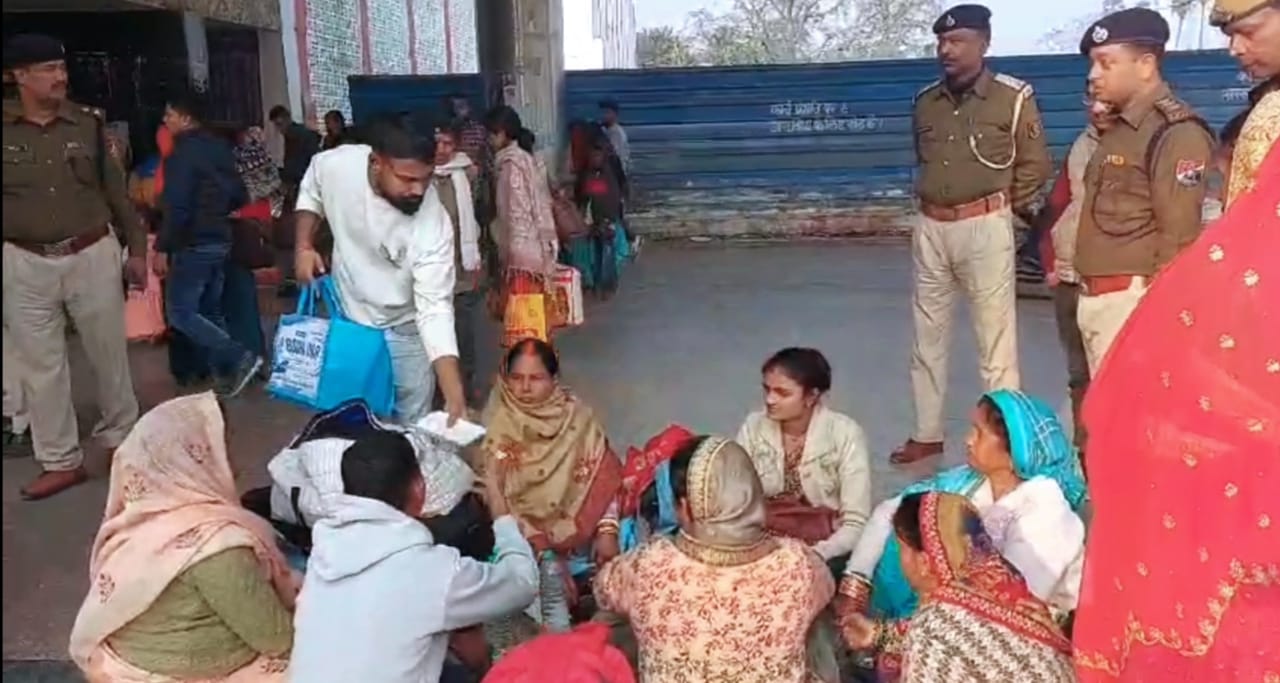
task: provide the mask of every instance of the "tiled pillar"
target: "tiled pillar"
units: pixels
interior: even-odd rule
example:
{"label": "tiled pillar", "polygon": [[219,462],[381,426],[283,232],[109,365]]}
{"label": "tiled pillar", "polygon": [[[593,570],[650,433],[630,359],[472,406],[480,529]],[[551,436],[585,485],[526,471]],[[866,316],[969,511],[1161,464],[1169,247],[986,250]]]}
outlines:
{"label": "tiled pillar", "polygon": [[539,152],[554,173],[563,126],[562,100],[564,75],[563,50],[563,13],[561,0],[494,0],[484,13],[477,12],[477,36],[480,65],[491,104],[499,100],[514,107],[520,114],[525,126],[537,135]]}

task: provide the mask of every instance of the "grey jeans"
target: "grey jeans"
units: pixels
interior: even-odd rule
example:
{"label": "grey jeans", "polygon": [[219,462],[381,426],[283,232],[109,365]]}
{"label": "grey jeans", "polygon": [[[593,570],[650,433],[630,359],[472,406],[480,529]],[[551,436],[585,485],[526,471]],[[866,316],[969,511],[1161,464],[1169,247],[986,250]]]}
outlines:
{"label": "grey jeans", "polygon": [[392,359],[392,368],[395,387],[395,401],[394,420],[402,425],[416,422],[429,414],[436,383],[433,368],[414,321],[410,321],[383,331]]}
{"label": "grey jeans", "polygon": [[[484,311],[485,295],[483,290],[477,289],[456,293],[454,297],[455,332],[459,356],[460,371],[464,392],[468,405],[482,405],[483,397],[476,393],[482,389],[475,384],[477,361],[477,329]],[[442,408],[444,403],[443,395],[437,382],[434,393],[433,404],[436,409]]]}
{"label": "grey jeans", "polygon": [[1072,389],[1083,389],[1089,383],[1090,375],[1083,339],[1077,320],[1077,312],[1080,295],[1080,286],[1073,283],[1060,283],[1054,287],[1055,314],[1060,342],[1066,355],[1068,374],[1068,386]]}

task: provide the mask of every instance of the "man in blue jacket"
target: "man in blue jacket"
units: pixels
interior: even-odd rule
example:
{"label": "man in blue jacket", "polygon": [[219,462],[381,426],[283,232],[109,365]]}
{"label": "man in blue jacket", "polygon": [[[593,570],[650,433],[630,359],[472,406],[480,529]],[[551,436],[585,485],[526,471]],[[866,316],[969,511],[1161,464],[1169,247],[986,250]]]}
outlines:
{"label": "man in blue jacket", "polygon": [[164,125],[174,134],[174,153],[166,160],[163,196],[165,218],[157,243],[156,273],[167,278],[166,313],[170,325],[203,350],[219,380],[217,392],[224,397],[238,396],[262,365],[264,359],[228,336],[221,301],[232,237],[230,214],[248,201],[248,194],[239,176],[230,145],[201,126],[202,106],[195,96],[182,95],[169,98],[164,115]]}

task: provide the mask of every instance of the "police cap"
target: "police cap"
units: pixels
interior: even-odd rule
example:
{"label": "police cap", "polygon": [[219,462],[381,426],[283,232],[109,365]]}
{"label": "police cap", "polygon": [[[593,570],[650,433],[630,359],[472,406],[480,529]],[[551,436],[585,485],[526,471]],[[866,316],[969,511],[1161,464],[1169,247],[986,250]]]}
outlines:
{"label": "police cap", "polygon": [[1081,54],[1088,55],[1093,48],[1119,44],[1162,47],[1168,42],[1170,36],[1169,25],[1162,15],[1152,10],[1144,8],[1130,8],[1110,14],[1094,22],[1086,31],[1080,43]]}
{"label": "police cap", "polygon": [[3,68],[7,70],[47,62],[65,60],[65,50],[63,44],[55,38],[41,34],[20,34],[12,37],[5,43],[3,51]]}
{"label": "police cap", "polygon": [[1210,23],[1216,27],[1222,28],[1247,17],[1269,6],[1280,8],[1280,4],[1273,0],[1215,0],[1210,17]]}
{"label": "police cap", "polygon": [[991,26],[990,21],[992,14],[988,8],[982,5],[974,4],[963,4],[952,7],[935,21],[932,29],[936,36],[955,30],[970,29],[989,33]]}

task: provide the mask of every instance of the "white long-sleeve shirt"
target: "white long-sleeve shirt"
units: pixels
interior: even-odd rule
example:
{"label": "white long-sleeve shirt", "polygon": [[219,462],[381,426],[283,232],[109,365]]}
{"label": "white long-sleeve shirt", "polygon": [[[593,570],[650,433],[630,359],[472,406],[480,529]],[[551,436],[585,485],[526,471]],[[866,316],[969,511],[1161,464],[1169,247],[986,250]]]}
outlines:
{"label": "white long-sleeve shirt", "polygon": [[434,544],[429,530],[420,522],[379,501],[346,495],[331,515],[317,522],[313,532],[314,546],[295,616],[295,637],[289,672],[290,680],[300,683],[347,683],[355,680],[376,683],[435,683],[439,679],[448,648],[450,632],[518,612],[534,601],[538,586],[538,569],[532,552],[513,517],[503,516],[493,522],[497,560],[490,564],[462,557],[455,548]]}
{"label": "white long-sleeve shirt", "polygon": [[[985,529],[1000,552],[1024,577],[1032,593],[1063,613],[1074,610],[1078,602],[1082,576],[1085,530],[1083,522],[1071,508],[1057,483],[1047,477],[1032,477],[998,500],[994,500],[990,483],[985,481],[970,495],[970,499],[982,516]],[[902,500],[900,496],[881,502],[875,509],[846,566],[846,575],[857,574],[871,578],[882,555],[885,543],[892,532],[892,518]]]}
{"label": "white long-sleeve shirt", "polygon": [[630,173],[631,165],[631,154],[629,144],[629,139],[623,127],[619,122],[605,128],[608,138],[623,167],[624,172]]}
{"label": "white long-sleeve shirt", "polygon": [[1099,144],[1099,132],[1091,125],[1087,130],[1079,135],[1069,150],[1066,167],[1071,198],[1069,203],[1051,230],[1055,261],[1054,268],[1060,282],[1075,283],[1079,280],[1074,268],[1074,257],[1079,223],[1083,209],[1085,192],[1084,175],[1088,164]]}
{"label": "white long-sleeve shirt", "polygon": [[374,192],[369,179],[368,162],[371,149],[368,145],[346,145],[315,155],[301,183],[296,209],[313,213],[327,220],[334,238],[332,272],[346,317],[363,325],[383,329],[414,321],[430,360],[458,354],[454,322],[453,293],[456,278],[453,224],[432,187],[417,212],[407,216]]}

